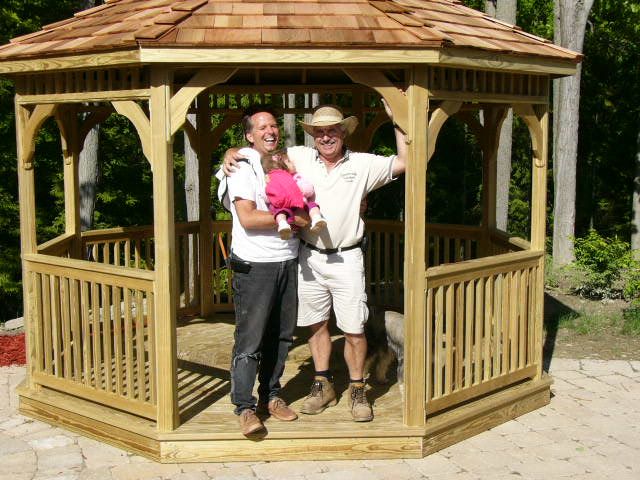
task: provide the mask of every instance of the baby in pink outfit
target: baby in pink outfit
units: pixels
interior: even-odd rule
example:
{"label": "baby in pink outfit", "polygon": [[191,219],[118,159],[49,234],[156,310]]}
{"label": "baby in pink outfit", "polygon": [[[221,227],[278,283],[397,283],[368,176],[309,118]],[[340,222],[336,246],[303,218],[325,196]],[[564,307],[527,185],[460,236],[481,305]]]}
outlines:
{"label": "baby in pink outfit", "polygon": [[263,169],[267,177],[265,191],[269,204],[270,211],[274,214],[281,238],[286,239],[290,238],[292,234],[291,224],[293,220],[294,211],[299,208],[308,211],[311,221],[310,231],[317,232],[326,226],[326,221],[321,214],[319,206],[315,201],[315,193],[313,185],[296,172],[295,167],[287,155],[285,149],[272,154],[263,156],[261,160]]}

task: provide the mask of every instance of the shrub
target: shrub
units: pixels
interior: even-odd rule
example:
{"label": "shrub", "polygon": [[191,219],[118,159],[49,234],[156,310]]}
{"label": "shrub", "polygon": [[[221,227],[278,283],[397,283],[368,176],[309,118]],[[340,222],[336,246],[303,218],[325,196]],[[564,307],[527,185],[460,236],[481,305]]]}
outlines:
{"label": "shrub", "polygon": [[636,298],[627,309],[624,310],[623,315],[623,320],[622,333],[629,335],[640,335],[640,298]]}
{"label": "shrub", "polygon": [[601,236],[594,230],[590,230],[586,237],[575,239],[575,247],[576,265],[584,271],[584,277],[575,290],[578,294],[590,298],[618,298],[623,296],[630,298],[637,296],[640,291],[640,274],[638,270],[640,263],[633,258],[629,244],[617,238],[606,238]]}

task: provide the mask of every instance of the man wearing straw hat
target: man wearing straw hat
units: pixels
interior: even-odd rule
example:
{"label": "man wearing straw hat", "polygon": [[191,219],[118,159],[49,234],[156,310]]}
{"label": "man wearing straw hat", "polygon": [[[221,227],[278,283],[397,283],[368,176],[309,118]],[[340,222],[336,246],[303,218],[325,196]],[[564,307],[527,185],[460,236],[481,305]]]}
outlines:
{"label": "man wearing straw hat", "polygon": [[[314,140],[314,148],[301,146],[288,148],[287,152],[298,173],[313,183],[317,202],[322,208],[328,227],[316,233],[304,228],[300,233],[298,292],[298,325],[310,327],[309,346],[312,354],[315,372],[309,395],[305,399],[300,411],[306,414],[318,414],[337,403],[329,362],[332,346],[328,323],[333,306],[337,325],[345,336],[344,356],[349,375],[349,405],[354,422],[363,422],[373,420],[373,411],[367,399],[364,378],[364,365],[367,349],[364,327],[368,314],[362,246],[364,223],[360,213],[360,204],[368,193],[390,182],[405,171],[407,151],[403,133],[395,127],[397,155],[387,157],[366,153],[351,152],[345,145],[345,140],[354,133],[358,123],[357,117],[352,116],[345,118],[338,106],[324,105],[316,109],[309,123],[300,122],[303,128]],[[225,167],[228,174],[235,155],[231,152],[225,156]],[[391,112],[385,102],[386,113],[391,117]]]}

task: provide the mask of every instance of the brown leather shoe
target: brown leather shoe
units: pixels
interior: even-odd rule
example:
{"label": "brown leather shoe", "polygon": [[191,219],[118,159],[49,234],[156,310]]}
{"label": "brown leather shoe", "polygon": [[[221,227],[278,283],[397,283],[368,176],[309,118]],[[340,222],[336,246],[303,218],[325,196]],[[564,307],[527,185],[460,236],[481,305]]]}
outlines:
{"label": "brown leather shoe", "polygon": [[239,421],[241,429],[242,434],[246,436],[262,431],[265,427],[254,411],[250,409],[245,409],[241,411],[239,417]]}
{"label": "brown leather shoe", "polygon": [[275,397],[269,401],[266,405],[263,404],[258,407],[263,411],[267,411],[270,416],[275,418],[281,421],[292,421],[297,419],[298,417],[294,410],[289,407],[284,400],[278,397]]}

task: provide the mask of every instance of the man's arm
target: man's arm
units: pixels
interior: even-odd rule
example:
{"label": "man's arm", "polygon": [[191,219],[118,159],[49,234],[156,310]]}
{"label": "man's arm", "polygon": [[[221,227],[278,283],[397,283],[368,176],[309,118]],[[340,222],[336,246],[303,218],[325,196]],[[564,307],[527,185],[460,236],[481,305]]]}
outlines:
{"label": "man's arm", "polygon": [[[234,202],[239,221],[243,227],[248,230],[257,229],[264,229],[275,228],[276,223],[273,215],[269,212],[257,209],[255,202],[246,199],[236,198]],[[311,222],[308,214],[305,210],[296,209],[294,213],[294,224],[299,227],[304,228]]]}
{"label": "man's arm", "polygon": [[405,136],[400,129],[393,121],[393,114],[387,102],[382,97],[382,102],[386,112],[390,119],[393,125],[396,142],[397,155],[392,164],[392,176],[395,177],[405,172],[408,154],[408,150]]}
{"label": "man's arm", "polygon": [[225,175],[229,176],[235,171],[237,167],[238,161],[245,157],[239,153],[240,148],[234,147],[230,147],[225,153],[223,159],[222,165],[222,169]]}
{"label": "man's arm", "polygon": [[248,230],[273,228],[277,225],[273,216],[270,212],[257,209],[255,202],[246,199],[236,198],[234,202],[235,207],[238,218],[242,227]]}
{"label": "man's arm", "polygon": [[394,125],[394,129],[396,138],[397,151],[397,155],[393,162],[392,167],[392,174],[394,178],[401,174],[405,172],[406,168],[406,164],[408,155],[408,150],[407,145],[405,140],[405,136],[399,128]]}

